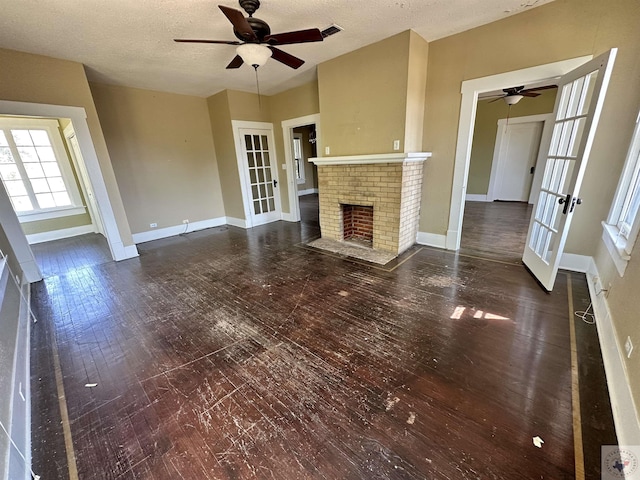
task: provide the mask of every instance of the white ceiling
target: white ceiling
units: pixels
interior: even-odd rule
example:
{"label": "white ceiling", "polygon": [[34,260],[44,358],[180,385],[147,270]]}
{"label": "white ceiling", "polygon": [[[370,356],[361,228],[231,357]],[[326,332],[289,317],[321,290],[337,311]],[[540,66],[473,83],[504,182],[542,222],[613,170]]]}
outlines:
{"label": "white ceiling", "polygon": [[[21,0],[4,2],[0,19],[0,47],[71,60],[85,64],[91,81],[207,97],[226,88],[255,92],[255,75],[246,64],[237,70],[225,70],[226,66],[235,54],[234,46],[222,45],[180,44],[173,42],[173,38],[201,38],[221,40],[236,40],[231,25],[218,8],[218,3],[241,10],[236,0]],[[269,23],[273,33],[317,27],[323,29],[334,23],[345,30],[318,43],[283,46],[284,50],[307,61],[299,70],[293,70],[271,59],[259,71],[261,92],[270,95],[306,83],[315,77],[317,64],[411,28],[429,42],[548,3],[553,0],[262,0],[260,9],[253,15]]]}

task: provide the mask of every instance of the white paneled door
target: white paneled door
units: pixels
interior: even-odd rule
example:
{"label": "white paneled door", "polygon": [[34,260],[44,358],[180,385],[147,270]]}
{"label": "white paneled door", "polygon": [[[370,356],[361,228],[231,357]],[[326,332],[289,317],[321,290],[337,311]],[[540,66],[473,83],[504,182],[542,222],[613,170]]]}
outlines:
{"label": "white paneled door", "polygon": [[617,50],[613,49],[561,77],[559,81],[553,122],[548,122],[553,130],[552,135],[543,135],[547,140],[540,148],[540,155],[545,156],[537,163],[544,166],[542,183],[533,211],[523,256],[523,262],[548,292],[553,289],[558,268],[575,208],[582,203],[578,195],[590,152]]}

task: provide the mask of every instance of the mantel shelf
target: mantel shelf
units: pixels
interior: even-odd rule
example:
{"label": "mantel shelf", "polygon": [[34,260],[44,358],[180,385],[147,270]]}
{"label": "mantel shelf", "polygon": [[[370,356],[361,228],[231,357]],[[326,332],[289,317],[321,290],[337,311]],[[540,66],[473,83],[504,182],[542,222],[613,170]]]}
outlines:
{"label": "mantel shelf", "polygon": [[414,152],[410,153],[373,154],[363,155],[342,156],[326,157],[319,157],[311,158],[308,160],[318,166],[331,165],[349,165],[366,164],[389,163],[422,162],[432,156],[431,152]]}

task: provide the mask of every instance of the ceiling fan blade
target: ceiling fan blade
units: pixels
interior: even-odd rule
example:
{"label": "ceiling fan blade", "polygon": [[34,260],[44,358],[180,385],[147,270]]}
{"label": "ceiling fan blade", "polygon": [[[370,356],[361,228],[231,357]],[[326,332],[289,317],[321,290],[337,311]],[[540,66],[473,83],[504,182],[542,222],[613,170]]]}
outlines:
{"label": "ceiling fan blade", "polygon": [[220,9],[233,25],[235,30],[248,40],[257,40],[257,37],[251,26],[247,20],[242,13],[238,10],[221,5],[218,5]]}
{"label": "ceiling fan blade", "polygon": [[266,36],[264,41],[272,45],[282,45],[291,44],[323,41],[323,37],[321,31],[316,28],[311,29],[281,33]]}
{"label": "ceiling fan blade", "polygon": [[240,67],[244,63],[242,58],[238,55],[236,55],[231,62],[227,65],[226,69],[236,69]]}
{"label": "ceiling fan blade", "polygon": [[494,99],[487,103],[493,103],[505,97],[506,96],[500,96]]}
{"label": "ceiling fan blade", "polygon": [[557,88],[557,85],[547,85],[549,86],[544,86],[535,88],[531,88],[523,90],[520,92],[521,94],[524,92],[533,92],[537,91],[550,89]]}
{"label": "ceiling fan blade", "polygon": [[533,92],[522,91],[521,93],[520,91],[520,95],[528,97],[536,97],[541,95],[541,94]]}
{"label": "ceiling fan blade", "polygon": [[183,43],[195,43],[216,44],[239,45],[242,43],[238,41],[220,41],[216,40],[196,39],[174,39],[174,42]]}
{"label": "ceiling fan blade", "polygon": [[297,69],[305,63],[302,59],[298,58],[272,46],[267,47],[272,51],[272,58],[294,69]]}

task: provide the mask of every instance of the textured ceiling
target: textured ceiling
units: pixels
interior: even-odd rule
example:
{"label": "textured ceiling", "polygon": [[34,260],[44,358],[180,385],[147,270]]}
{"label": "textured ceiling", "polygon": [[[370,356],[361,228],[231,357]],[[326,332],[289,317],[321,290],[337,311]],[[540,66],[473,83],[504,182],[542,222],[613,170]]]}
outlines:
{"label": "textured ceiling", "polygon": [[[255,75],[247,65],[233,71],[224,68],[235,55],[234,46],[222,45],[180,44],[173,42],[172,38],[203,38],[235,41],[231,25],[218,8],[218,4],[240,9],[236,0],[22,0],[4,3],[0,20],[0,47],[77,61],[86,65],[89,79],[98,82],[207,97],[226,88],[255,92]],[[254,15],[269,24],[273,33],[317,27],[323,29],[334,23],[345,30],[318,43],[283,46],[284,50],[307,61],[299,70],[293,70],[271,59],[259,70],[261,93],[274,94],[307,82],[315,77],[317,64],[411,28],[429,42],[536,7],[553,0],[262,0],[260,10]]]}

